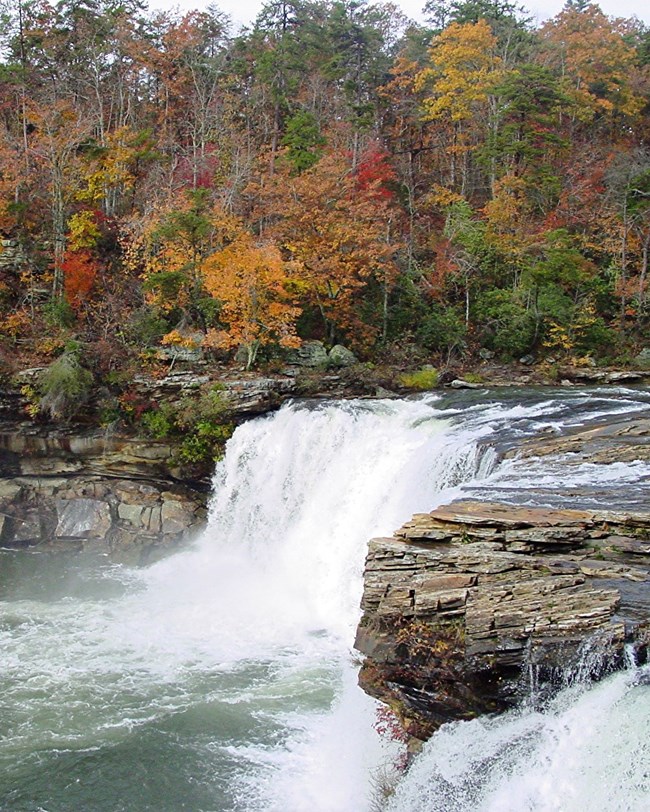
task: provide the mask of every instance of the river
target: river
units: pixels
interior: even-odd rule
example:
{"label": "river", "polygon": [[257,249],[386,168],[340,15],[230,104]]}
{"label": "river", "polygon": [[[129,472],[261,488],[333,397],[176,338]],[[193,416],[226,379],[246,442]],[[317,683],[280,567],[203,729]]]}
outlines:
{"label": "river", "polygon": [[[395,757],[397,745],[377,735],[377,705],[356,687],[358,657],[353,650],[366,543],[371,536],[389,534],[411,515],[465,495],[530,504],[648,505],[650,464],[573,465],[551,458],[501,461],[499,451],[528,438],[624,413],[650,414],[650,394],[644,390],[579,388],[436,394],[413,399],[288,404],[275,414],[239,426],[216,470],[208,528],[192,547],[142,570],[112,565],[103,559],[22,551],[0,551],[0,811],[13,812],[375,812],[379,788]],[[650,701],[647,673],[636,668],[589,689],[572,686],[544,710],[530,708],[493,720],[478,720],[441,729],[388,800],[390,812],[500,810],[549,812],[645,810],[650,796],[647,735]]]}

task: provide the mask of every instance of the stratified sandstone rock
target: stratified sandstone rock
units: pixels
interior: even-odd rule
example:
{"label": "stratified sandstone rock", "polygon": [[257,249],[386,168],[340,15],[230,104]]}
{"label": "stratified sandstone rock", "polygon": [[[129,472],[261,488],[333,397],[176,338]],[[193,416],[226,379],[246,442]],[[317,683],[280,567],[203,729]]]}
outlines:
{"label": "stratified sandstone rock", "polygon": [[172,448],[169,444],[67,427],[52,429],[22,424],[5,424],[0,431],[0,545],[13,548],[30,547],[52,550],[92,550],[106,554],[113,560],[136,564],[145,563],[176,547],[198,532],[204,524],[206,493],[200,481],[181,484],[174,477]]}
{"label": "stratified sandstone rock", "polygon": [[205,521],[206,513],[202,496],[185,487],[163,483],[156,485],[125,479],[104,479],[98,476],[86,475],[67,478],[43,478],[19,477],[12,481],[12,490],[0,489],[0,546],[11,548],[35,548],[49,550],[90,550],[108,555],[111,560],[134,564],[146,563],[173,549],[199,532]]}
{"label": "stratified sandstone rock", "polygon": [[442,723],[514,706],[534,686],[551,686],[572,666],[597,676],[622,664],[626,644],[633,644],[638,659],[646,659],[650,632],[650,513],[624,513],[532,508],[464,501],[413,517],[391,538],[373,539],[367,556],[361,621],[355,646],[367,656],[359,679],[364,690],[393,706],[410,734],[425,739]]}

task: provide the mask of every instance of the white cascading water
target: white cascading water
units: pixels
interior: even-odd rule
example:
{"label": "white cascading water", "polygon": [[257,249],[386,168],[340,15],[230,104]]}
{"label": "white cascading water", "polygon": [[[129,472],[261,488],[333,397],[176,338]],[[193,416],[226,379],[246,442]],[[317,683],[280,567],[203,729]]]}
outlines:
{"label": "white cascading water", "polygon": [[[339,812],[366,809],[371,790],[372,768],[382,757],[383,745],[373,730],[375,703],[362,695],[356,685],[357,664],[351,651],[361,598],[363,561],[369,537],[389,533],[416,510],[430,509],[444,490],[484,475],[493,467],[494,455],[482,452],[476,441],[487,428],[470,431],[460,444],[445,421],[423,402],[384,402],[285,408],[271,418],[241,425],[229,445],[225,460],[217,467],[208,529],[196,551],[161,563],[146,573],[148,604],[154,603],[166,637],[177,636],[176,651],[190,641],[194,657],[198,649],[219,663],[270,658],[282,668],[290,685],[325,667],[333,700],[325,713],[302,715],[291,710],[284,721],[290,732],[280,752],[245,745],[239,755],[258,767],[247,774],[241,800],[245,808],[299,812]],[[168,604],[169,581],[173,581],[174,601]]]}
{"label": "white cascading water", "polygon": [[[358,617],[366,543],[371,536],[389,534],[416,511],[429,510],[463,492],[490,495],[492,487],[525,498],[547,469],[514,462],[498,465],[487,440],[507,434],[513,439],[572,422],[580,410],[587,416],[648,409],[648,401],[628,392],[606,397],[540,398],[484,402],[471,397],[440,407],[439,399],[288,405],[272,416],[239,426],[216,473],[208,529],[193,547],[141,571],[113,568],[85,576],[81,587],[70,575],[48,596],[11,587],[11,599],[0,600],[0,695],[6,710],[0,726],[0,809],[12,812],[182,812],[368,812],[373,807],[377,768],[395,753],[374,731],[376,705],[355,686],[358,663],[351,647]],[[533,785],[536,765],[542,782],[557,727],[561,747],[572,706],[615,718],[617,704],[648,689],[631,685],[621,676],[579,699],[574,696],[548,716],[529,711],[494,722],[475,722],[441,731],[399,786],[390,811],[565,810],[546,802]],[[577,483],[599,476],[582,465],[550,474]],[[446,800],[451,784],[439,765],[452,763],[459,802]],[[522,804],[505,806],[497,793],[514,786]],[[616,473],[628,495],[634,489],[626,468]],[[470,788],[476,772],[489,769],[490,781]],[[635,478],[649,477],[650,469],[636,466]],[[500,772],[493,767],[503,760],[514,766]]]}
{"label": "white cascading water", "polygon": [[562,691],[543,713],[526,708],[495,718],[487,718],[443,727],[426,745],[386,807],[386,812],[519,812],[526,810],[542,812],[647,812],[650,796],[650,741],[647,734],[650,724],[650,687],[646,681],[650,673],[646,670],[620,673],[589,689],[579,686]]}

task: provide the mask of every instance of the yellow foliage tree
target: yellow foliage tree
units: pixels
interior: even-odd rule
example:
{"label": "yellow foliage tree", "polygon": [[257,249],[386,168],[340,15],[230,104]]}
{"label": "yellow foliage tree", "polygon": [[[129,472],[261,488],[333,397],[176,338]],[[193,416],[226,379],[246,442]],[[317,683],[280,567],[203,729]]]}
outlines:
{"label": "yellow foliage tree", "polygon": [[487,107],[490,91],[503,76],[502,60],[496,53],[497,40],[486,20],[482,19],[475,23],[453,23],[433,39],[429,54],[431,63],[417,75],[415,81],[416,90],[429,90],[430,94],[423,100],[423,120],[451,123],[452,137],[447,150],[450,156],[450,184],[453,189],[457,182],[457,156],[468,152],[471,148],[469,137],[470,123],[479,121],[482,127],[489,117]]}
{"label": "yellow foliage tree", "polygon": [[290,289],[293,264],[284,262],[278,249],[272,244],[256,245],[250,233],[242,232],[231,244],[207,258],[201,267],[205,287],[221,304],[221,320],[226,328],[222,330],[209,329],[206,341],[207,345],[227,349],[240,346],[245,348],[247,356],[246,369],[250,368],[255,362],[259,349],[267,344],[276,343],[284,347],[298,347],[301,343],[296,333],[296,322],[302,310],[295,305]]}

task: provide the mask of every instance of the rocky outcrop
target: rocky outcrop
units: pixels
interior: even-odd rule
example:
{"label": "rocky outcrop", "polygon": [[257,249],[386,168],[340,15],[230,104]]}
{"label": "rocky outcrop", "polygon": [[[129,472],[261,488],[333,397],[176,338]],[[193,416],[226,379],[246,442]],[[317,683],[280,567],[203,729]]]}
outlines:
{"label": "rocky outcrop", "polygon": [[98,477],[76,477],[71,479],[26,479],[0,480],[0,545],[6,548],[35,548],[53,551],[65,550],[92,551],[108,555],[111,560],[132,564],[148,563],[173,549],[199,531],[205,519],[205,510],[191,491],[178,487],[168,489],[130,480],[103,480]]}
{"label": "rocky outcrop", "polygon": [[206,493],[201,482],[179,481],[175,476],[173,450],[169,444],[71,428],[46,429],[28,424],[9,425],[0,429],[0,546],[12,548],[36,547],[52,550],[92,550],[109,555],[113,560],[131,563],[145,563],[184,542],[200,530],[205,520]]}
{"label": "rocky outcrop", "polygon": [[540,435],[518,445],[516,449],[508,453],[520,456],[530,456],[569,455],[573,461],[596,463],[627,462],[638,460],[650,461],[650,418],[624,415],[590,427],[580,427],[560,435],[552,433],[547,436]]}
{"label": "rocky outcrop", "polygon": [[391,537],[371,540],[365,571],[365,584],[356,647],[366,656],[359,683],[369,693],[392,706],[410,734],[425,739],[445,722],[508,709],[532,691],[553,687],[574,669],[595,677],[623,663],[628,644],[639,662],[646,660],[650,633],[650,513],[628,513],[557,510],[463,501],[415,517]]}

